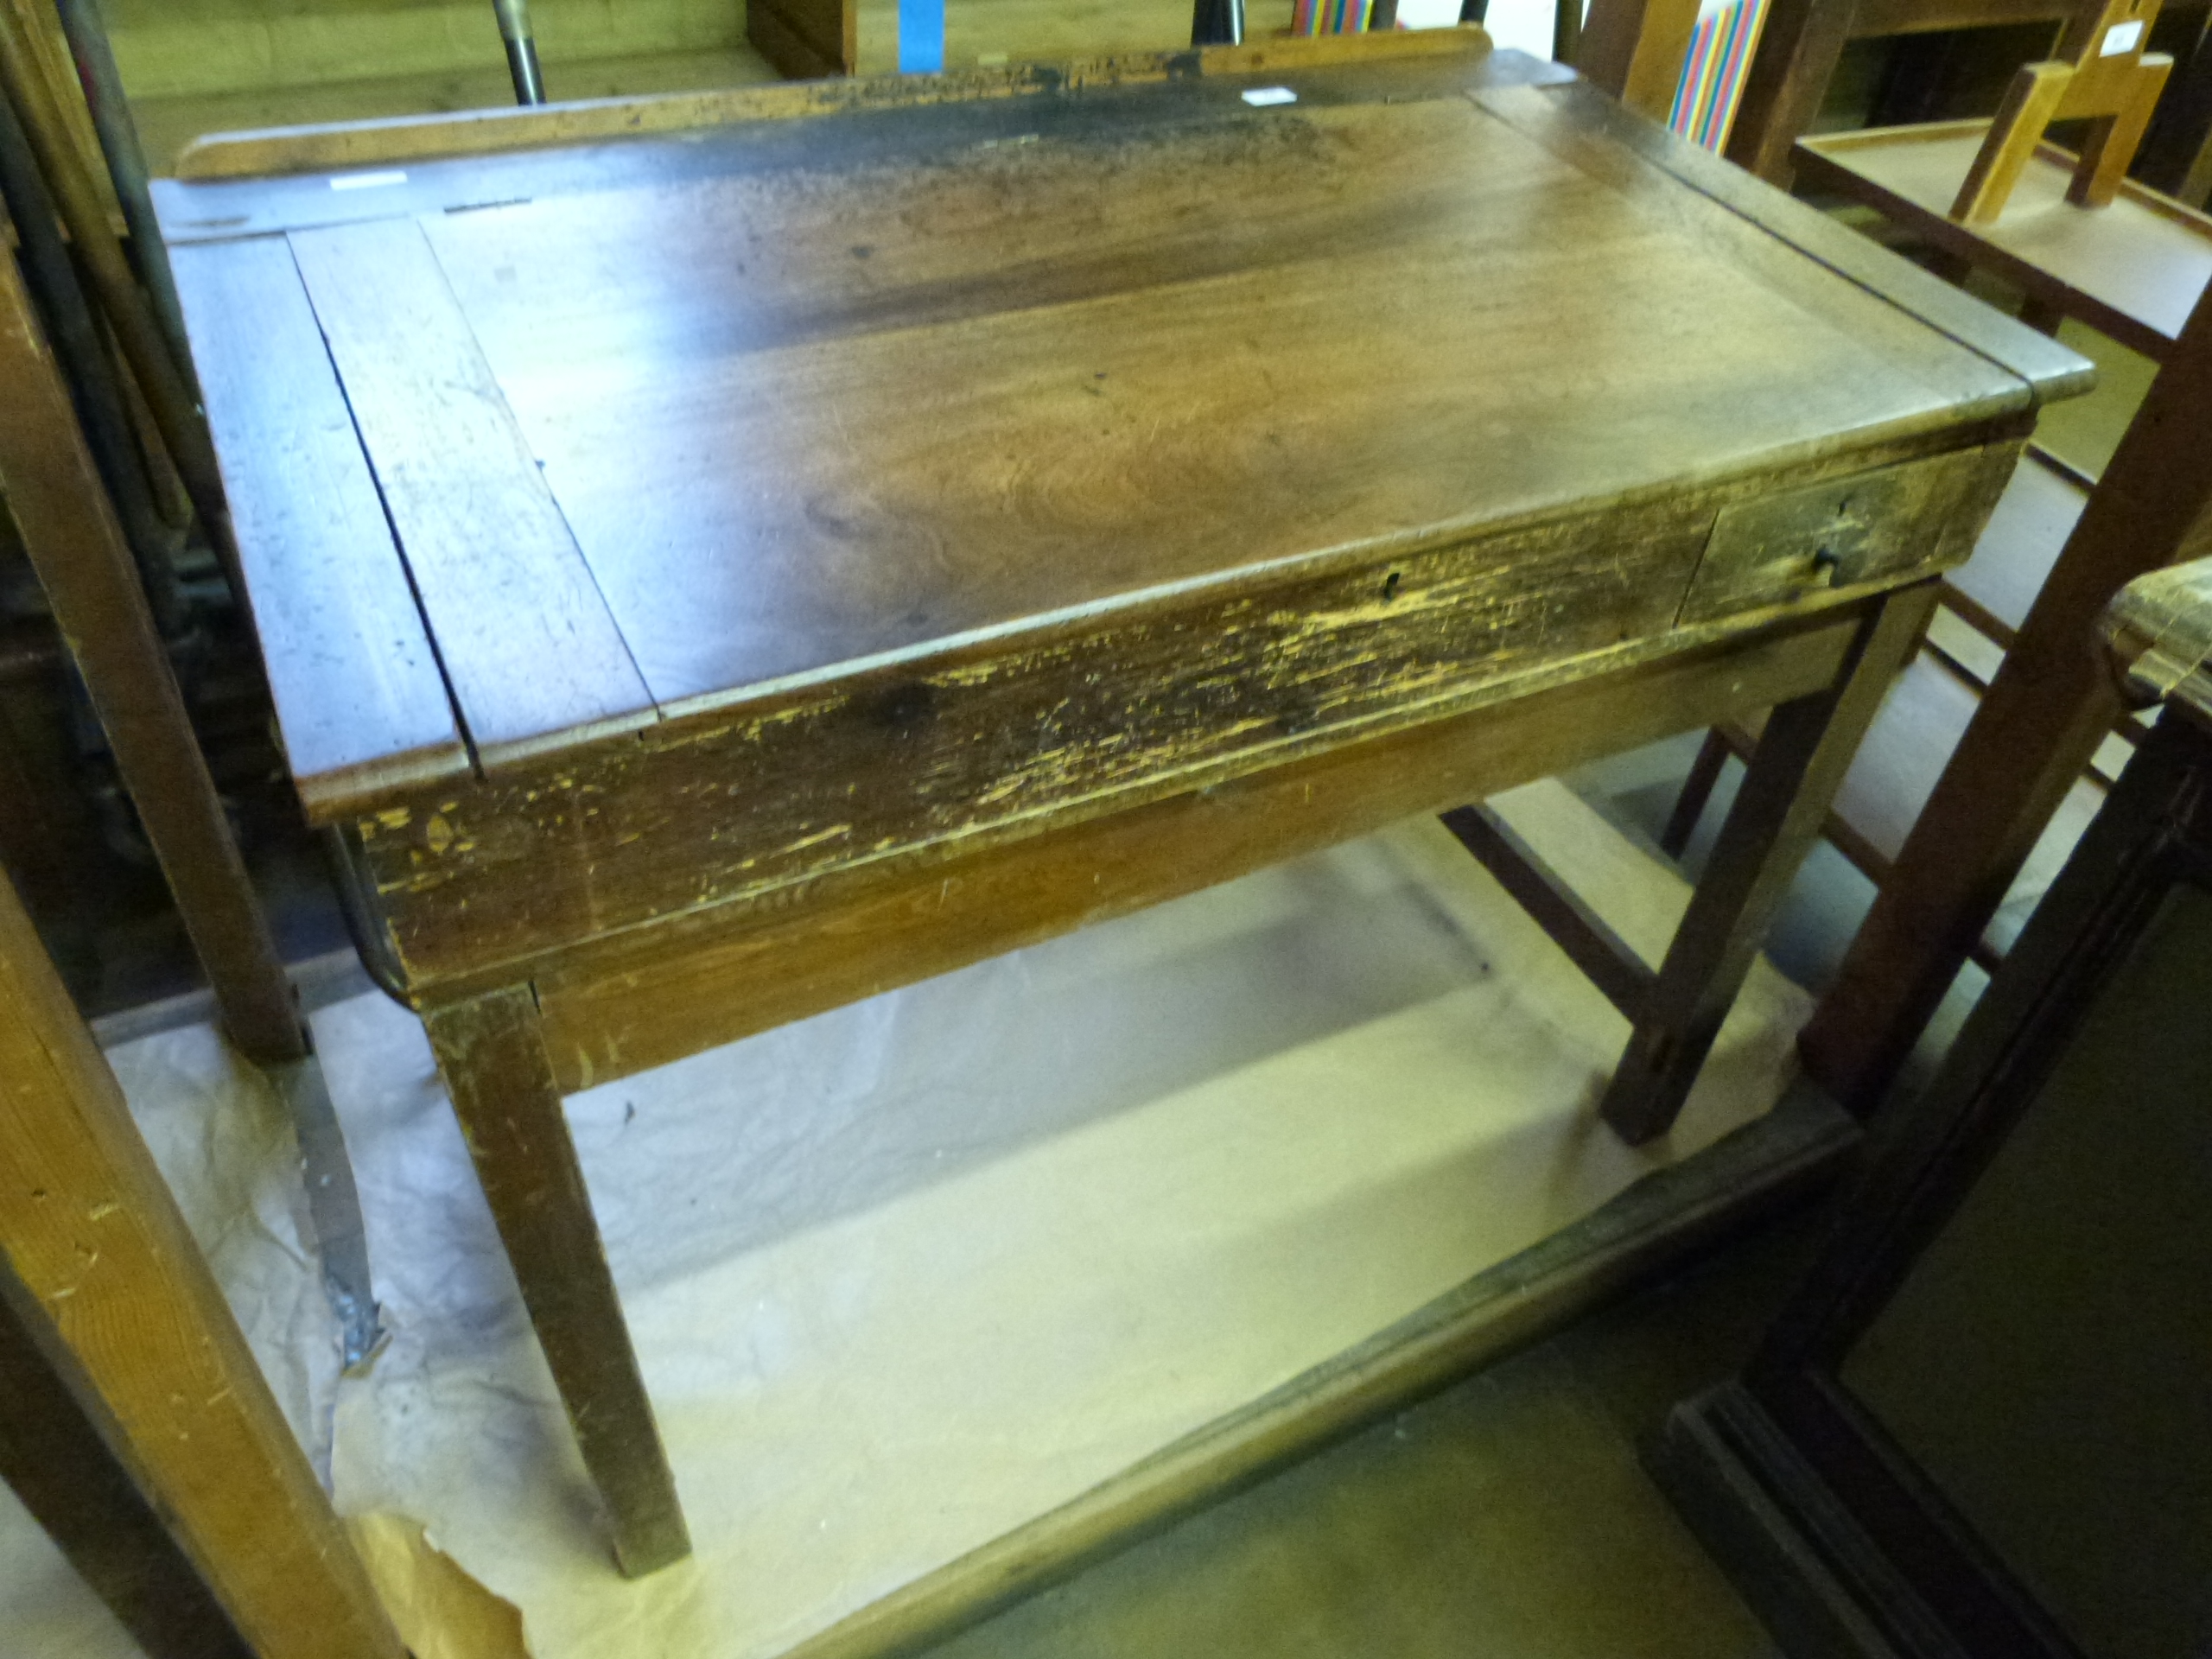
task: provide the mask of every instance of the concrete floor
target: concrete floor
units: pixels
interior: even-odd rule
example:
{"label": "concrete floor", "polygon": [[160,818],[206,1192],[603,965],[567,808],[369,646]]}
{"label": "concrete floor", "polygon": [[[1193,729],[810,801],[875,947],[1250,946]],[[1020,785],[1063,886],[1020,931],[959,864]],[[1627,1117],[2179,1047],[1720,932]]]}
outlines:
{"label": "concrete floor", "polygon": [[1696,1270],[1588,1320],[938,1646],[931,1659],[1151,1659],[1185,1655],[1329,1659],[1768,1659],[1772,1644],[1642,1471],[1637,1448],[1674,1402],[1733,1371],[1800,1273],[1819,1230],[1816,1215],[1800,1215],[1745,1239]]}

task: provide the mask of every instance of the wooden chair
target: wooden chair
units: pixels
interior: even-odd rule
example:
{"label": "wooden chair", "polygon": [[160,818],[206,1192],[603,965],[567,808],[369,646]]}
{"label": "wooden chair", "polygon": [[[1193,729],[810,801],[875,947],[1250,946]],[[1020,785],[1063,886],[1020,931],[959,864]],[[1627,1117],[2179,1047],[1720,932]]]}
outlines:
{"label": "wooden chair", "polygon": [[[1751,65],[1738,114],[1726,154],[1729,159],[1776,184],[1788,184],[1793,172],[1793,149],[1813,124],[1847,45],[1855,41],[2040,22],[2069,23],[2082,9],[2077,0],[1771,0],[1758,52]],[[2154,142],[2163,156],[2157,184],[2177,187],[2204,146],[2205,131],[2212,128],[2212,95],[2200,118],[2192,99],[2187,129],[2162,121]],[[2201,44],[2182,76],[2193,86],[2192,70],[2212,75],[2212,59]]]}
{"label": "wooden chair", "polygon": [[2212,294],[2201,298],[2105,474],[2090,493],[1989,689],[1915,824],[1801,1044],[1811,1073],[1846,1103],[1872,1104],[1883,1095],[2056,808],[2126,710],[2091,646],[2096,619],[2127,581],[2212,548],[2212,468],[2204,465],[2204,433],[2212,418]]}
{"label": "wooden chair", "polygon": [[0,1476],[153,1659],[401,1659],[404,1650],[134,1124],[120,1090],[46,956],[9,880],[0,880]]}
{"label": "wooden chair", "polygon": [[2028,64],[2018,73],[1952,207],[1951,217],[1971,225],[1984,225],[1998,219],[2050,124],[2087,118],[2091,124],[2066,196],[2076,206],[2101,208],[2111,204],[2139,145],[2173,65],[2171,56],[2145,52],[2150,29],[2158,13],[2158,0],[2107,0],[2097,14],[2080,13],[2068,21],[2056,60]]}
{"label": "wooden chair", "polygon": [[[2212,220],[2124,178],[2166,75],[2166,60],[2144,53],[2158,1],[2113,0],[2069,19],[2057,60],[2021,69],[1997,118],[1830,135],[1799,141],[1789,158],[1801,183],[1866,203],[1934,246],[1939,263],[1956,275],[1980,266],[2018,286],[2027,296],[2024,317],[2050,330],[2073,316],[2158,361],[2165,359],[2212,271]],[[2037,443],[2031,446],[1972,561],[1949,575],[1924,649],[1902,677],[1838,798],[1826,837],[1879,889],[1887,887],[1913,829],[2079,520],[2097,478]],[[2072,781],[2055,794],[1952,957],[1993,968],[2125,760],[2139,728],[2121,715],[2077,762]],[[1724,729],[1710,734],[1678,799],[1662,844],[1678,857],[1684,851],[1730,754],[1745,753],[1751,733]],[[1799,71],[1842,40],[1838,13],[1808,15],[1795,7],[1796,28],[1761,49],[1796,59]],[[2039,142],[2054,118],[2091,118],[2090,142],[2079,159]],[[2026,198],[1999,217],[2024,176]],[[1901,19],[1885,10],[1876,19],[1885,28]],[[1786,20],[1792,0],[1775,0]]]}

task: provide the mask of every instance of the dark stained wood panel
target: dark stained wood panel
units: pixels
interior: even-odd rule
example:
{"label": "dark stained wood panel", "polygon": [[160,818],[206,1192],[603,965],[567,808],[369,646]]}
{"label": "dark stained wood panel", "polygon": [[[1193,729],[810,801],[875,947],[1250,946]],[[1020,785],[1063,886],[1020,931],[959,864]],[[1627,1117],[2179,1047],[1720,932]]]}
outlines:
{"label": "dark stained wood panel", "polygon": [[2025,382],[1650,166],[1601,176],[1554,156],[1461,97],[1254,111],[1155,131],[1139,123],[1080,137],[995,142],[920,164],[778,172],[498,207],[425,221],[441,262],[652,691],[665,708],[1273,561],[1631,494],[1687,475],[1719,477],[2028,404]]}
{"label": "dark stained wood panel", "polygon": [[487,766],[524,753],[550,739],[650,722],[658,714],[604,601],[416,224],[400,219],[296,232],[289,238],[352,409],[470,738]]}
{"label": "dark stained wood panel", "polygon": [[1748,649],[1694,650],[1615,674],[1559,683],[1529,696],[1120,813],[1061,827],[992,853],[918,868],[894,865],[848,870],[817,880],[795,904],[723,906],[661,928],[632,929],[532,968],[553,1063],[563,1090],[578,1090],[1165,899],[1439,807],[1481,798],[1594,758],[1712,721],[1721,711],[1799,696],[1833,678],[1850,643],[1856,618],[1831,612],[1796,632],[1782,632]]}
{"label": "dark stained wood panel", "polygon": [[193,334],[210,423],[221,455],[229,507],[288,760],[310,812],[353,792],[466,774],[468,763],[439,668],[289,248],[274,236],[218,249],[180,247],[172,257],[176,282]]}

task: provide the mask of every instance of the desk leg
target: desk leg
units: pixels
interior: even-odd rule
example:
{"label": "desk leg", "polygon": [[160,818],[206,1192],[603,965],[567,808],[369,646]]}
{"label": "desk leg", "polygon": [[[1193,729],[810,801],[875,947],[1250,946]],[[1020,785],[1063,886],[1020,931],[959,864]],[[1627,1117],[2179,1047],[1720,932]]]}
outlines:
{"label": "desk leg", "polygon": [[535,993],[524,984],[424,1012],[424,1022],[483,1189],[588,1470],[609,1511],[617,1561],[626,1576],[648,1573],[690,1554],[688,1533],[604,1253],[543,1040]]}
{"label": "desk leg", "polygon": [[1669,1129],[1740,989],[1778,904],[1821,830],[1841,781],[1896,673],[1917,645],[1935,601],[1937,585],[1929,582],[1894,594],[1870,612],[1836,680],[1825,689],[1775,708],[1752,753],[1745,777],[1601,1105],[1604,1118],[1630,1144],[1642,1144]]}

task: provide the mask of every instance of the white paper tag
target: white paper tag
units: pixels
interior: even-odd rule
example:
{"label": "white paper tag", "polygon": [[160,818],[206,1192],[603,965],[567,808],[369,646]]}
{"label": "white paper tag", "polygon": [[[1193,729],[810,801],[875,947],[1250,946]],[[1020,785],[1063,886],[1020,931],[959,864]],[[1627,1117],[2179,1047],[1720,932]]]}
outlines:
{"label": "white paper tag", "polygon": [[2121,54],[2133,49],[2141,39],[2145,26],[2140,19],[2116,25],[2107,31],[2100,48],[2100,56],[2107,57]]}
{"label": "white paper tag", "polygon": [[1296,101],[1296,93],[1284,86],[1247,90],[1242,93],[1242,98],[1248,105],[1261,107],[1289,104]]}
{"label": "white paper tag", "polygon": [[334,177],[329,180],[329,188],[334,190],[347,190],[387,187],[404,183],[408,175],[403,170],[387,170],[360,173]]}

